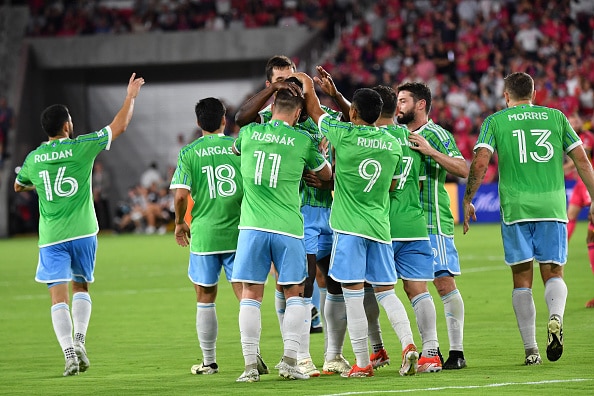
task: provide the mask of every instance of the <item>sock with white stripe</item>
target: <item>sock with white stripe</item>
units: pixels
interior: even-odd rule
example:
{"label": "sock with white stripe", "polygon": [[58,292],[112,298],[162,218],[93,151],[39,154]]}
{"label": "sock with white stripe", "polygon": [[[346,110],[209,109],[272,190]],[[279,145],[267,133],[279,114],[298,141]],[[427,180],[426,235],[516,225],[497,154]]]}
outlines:
{"label": "sock with white stripe", "polygon": [[261,332],[261,303],[256,300],[250,299],[243,299],[240,301],[239,322],[240,334],[244,359],[246,368],[257,368],[257,355]]}
{"label": "sock with white stripe", "polygon": [[197,303],[196,324],[196,328],[199,342],[202,352],[204,365],[209,365],[216,362],[216,343],[218,332],[218,323],[215,303]]}

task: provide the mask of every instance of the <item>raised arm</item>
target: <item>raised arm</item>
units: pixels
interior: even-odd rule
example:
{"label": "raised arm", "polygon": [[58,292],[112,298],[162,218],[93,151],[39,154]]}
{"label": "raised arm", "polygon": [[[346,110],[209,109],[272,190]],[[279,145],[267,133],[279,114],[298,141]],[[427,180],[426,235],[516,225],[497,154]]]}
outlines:
{"label": "raised arm", "polygon": [[342,119],[345,121],[350,121],[349,115],[351,103],[338,91],[336,87],[330,74],[324,68],[320,66],[315,66],[319,76],[314,76],[314,80],[320,87],[324,93],[331,97],[341,110],[342,114]]}
{"label": "raised arm", "polygon": [[109,126],[112,132],[112,138],[114,140],[126,130],[131,120],[133,113],[135,99],[139,93],[141,87],[145,82],[142,77],[136,78],[136,73],[133,73],[130,78],[127,90],[127,95],[121,108],[112,121]]}
{"label": "raised arm", "polygon": [[304,73],[300,72],[292,75],[301,81],[303,85],[303,91],[305,98],[306,105],[306,109],[308,116],[312,118],[317,125],[319,119],[325,112],[321,107],[319,100],[316,94],[313,81],[310,76]]}
{"label": "raised arm", "polygon": [[450,157],[449,155],[443,153],[432,147],[424,137],[417,133],[411,133],[409,136],[409,141],[413,144],[411,148],[433,158],[440,166],[453,175],[462,178],[467,178],[469,174],[468,166],[465,159],[463,158]]}
{"label": "raised arm", "polygon": [[475,209],[472,203],[472,201],[485,176],[492,154],[490,150],[484,147],[479,147],[476,151],[471,165],[466,186],[466,188],[463,200],[464,220],[463,230],[464,234],[468,232],[470,220],[476,221]]}
{"label": "raised arm", "polygon": [[250,123],[259,121],[258,116],[259,111],[264,107],[267,102],[274,93],[280,89],[289,89],[295,94],[297,94],[298,88],[296,85],[282,81],[279,81],[272,83],[267,87],[257,93],[246,101],[238,110],[235,116],[235,122],[240,128]]}

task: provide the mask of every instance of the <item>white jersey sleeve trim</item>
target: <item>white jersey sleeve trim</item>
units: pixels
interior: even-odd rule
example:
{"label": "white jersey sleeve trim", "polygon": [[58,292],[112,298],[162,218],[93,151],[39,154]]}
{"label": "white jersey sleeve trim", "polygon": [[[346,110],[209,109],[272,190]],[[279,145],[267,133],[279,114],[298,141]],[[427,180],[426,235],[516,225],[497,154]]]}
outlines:
{"label": "white jersey sleeve trim", "polygon": [[568,147],[565,152],[568,153],[578,146],[583,145],[583,143],[580,139],[579,141],[577,141]]}
{"label": "white jersey sleeve trim", "polygon": [[318,128],[321,132],[321,126],[322,120],[326,117],[332,117],[327,113],[325,113],[321,115],[318,121]]}
{"label": "white jersey sleeve trim", "polygon": [[328,166],[331,170],[331,166],[330,163],[326,160],[324,160],[324,161],[321,165],[314,169],[312,169],[312,171],[317,172],[321,170],[326,166]]}
{"label": "white jersey sleeve trim", "polygon": [[187,185],[181,184],[171,184],[169,188],[171,190],[181,188],[181,189],[185,189],[190,191],[191,189],[191,187]]}
{"label": "white jersey sleeve trim", "polygon": [[485,143],[479,143],[477,144],[476,144],[473,150],[474,151],[476,152],[477,149],[482,147],[486,148],[492,153],[494,152],[494,148],[490,145]]}
{"label": "white jersey sleeve trim", "polygon": [[105,129],[106,129],[109,137],[108,142],[105,148],[106,151],[110,150],[111,145],[113,138],[112,131],[109,125],[104,128]]}

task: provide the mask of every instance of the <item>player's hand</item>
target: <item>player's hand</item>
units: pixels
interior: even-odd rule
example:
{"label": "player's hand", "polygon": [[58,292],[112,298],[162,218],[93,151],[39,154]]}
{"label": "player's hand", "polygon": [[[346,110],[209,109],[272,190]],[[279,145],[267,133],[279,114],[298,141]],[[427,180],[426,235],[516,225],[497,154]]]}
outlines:
{"label": "player's hand", "polygon": [[305,93],[310,92],[313,88],[313,81],[310,76],[305,73],[301,72],[296,72],[292,74],[291,73],[291,77],[295,77],[296,78],[302,83],[303,87],[303,92]]}
{"label": "player's hand", "polygon": [[188,225],[184,222],[183,224],[176,224],[174,233],[176,241],[179,246],[185,247],[189,245],[190,235],[190,230]]}
{"label": "player's hand", "polygon": [[431,156],[431,153],[435,150],[424,137],[417,133],[410,133],[409,136],[409,141],[413,145],[409,147],[412,149],[421,152],[422,154]]}
{"label": "player's hand", "polygon": [[315,173],[315,172],[309,170],[305,170],[302,176],[303,179],[307,186],[316,188],[320,189],[323,185],[322,181],[321,181]]}
{"label": "player's hand", "polygon": [[329,142],[325,136],[320,140],[320,141],[318,145],[318,149],[321,154],[326,158],[328,158],[328,152]]}
{"label": "player's hand", "polygon": [[464,215],[463,232],[465,235],[468,231],[470,227],[470,219],[471,219],[476,222],[477,220],[475,209],[474,205],[470,202],[465,202],[463,203]]}
{"label": "player's hand", "polygon": [[139,93],[141,86],[144,85],[145,81],[143,77],[136,78],[136,73],[132,73],[131,78],[130,76],[129,83],[127,89],[127,95],[133,98],[136,98]]}
{"label": "player's hand", "polygon": [[337,90],[335,85],[330,74],[324,68],[320,66],[315,66],[319,76],[314,76],[314,80],[320,87],[324,93],[333,98],[337,95]]}

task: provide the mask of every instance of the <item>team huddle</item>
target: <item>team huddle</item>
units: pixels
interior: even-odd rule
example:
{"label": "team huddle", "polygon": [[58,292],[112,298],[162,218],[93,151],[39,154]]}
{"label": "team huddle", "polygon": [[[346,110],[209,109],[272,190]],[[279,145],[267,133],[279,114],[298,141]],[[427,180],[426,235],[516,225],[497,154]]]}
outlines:
{"label": "team huddle", "polygon": [[[224,135],[226,108],[217,98],[204,98],[195,105],[196,120],[204,135],[182,148],[170,187],[175,190],[175,242],[190,249],[188,273],[197,294],[196,328],[203,361],[190,370],[199,375],[217,374],[216,343],[218,328],[215,300],[222,267],[239,301],[239,324],[245,369],[236,382],[255,382],[270,371],[260,355],[261,303],[272,264],[276,278],[275,305],[284,346],[282,359],[275,367],[281,377],[298,381],[330,373],[348,377],[368,377],[391,361],[382,340],[379,317],[382,306],[401,345],[400,376],[466,368],[463,344],[464,304],[454,278],[462,273],[454,239],[454,219],[445,185],[446,173],[469,179],[464,200],[464,232],[475,215],[472,201],[495,149],[499,155],[502,231],[506,263],[511,267],[514,281],[513,304],[524,347],[526,365],[542,364],[536,340],[535,310],[532,295],[533,260],[538,260],[549,311],[547,357],[551,362],[559,359],[563,351],[563,317],[567,292],[562,270],[567,258],[567,233],[562,163],[565,152],[572,159],[590,194],[594,194],[594,173],[577,135],[560,111],[531,105],[535,87],[529,74],[515,72],[505,79],[504,94],[509,107],[487,118],[483,124],[470,170],[449,131],[430,121],[431,91],[424,83],[408,82],[397,87],[381,86],[357,89],[350,102],[337,90],[330,75],[319,66],[315,78],[296,71],[293,62],[285,56],[274,56],[266,63],[266,87],[243,104],[235,117],[241,131],[236,139]],[[59,213],[59,206],[68,205],[68,198],[79,197],[89,227],[58,236],[52,215],[40,223],[40,259],[36,279],[49,285],[54,328],[66,359],[65,377],[90,368],[84,344],[91,308],[88,283],[92,282],[97,230],[88,189],[90,166],[73,175],[71,164],[83,161],[77,151],[85,152],[84,160],[92,164],[95,156],[125,130],[131,118],[134,100],[145,80],[131,77],[125,103],[110,125],[97,132],[72,139],[72,121],[65,107],[42,124],[50,139],[27,157],[15,183],[15,191],[37,188],[42,213]],[[312,360],[309,348],[311,299],[316,278],[321,292],[320,304],[325,336],[324,362],[321,371]],[[443,303],[449,346],[448,358],[442,358],[438,340],[436,308],[427,285],[432,281]],[[399,278],[412,306],[422,345],[416,346],[406,309],[393,290]],[[68,149],[75,154],[42,165],[30,159]],[[314,84],[334,100],[340,112],[321,105]],[[347,329],[356,361],[352,366],[342,354]],[[69,310],[67,282],[73,281],[72,317]],[[193,202],[190,226],[185,219],[191,197]]]}

